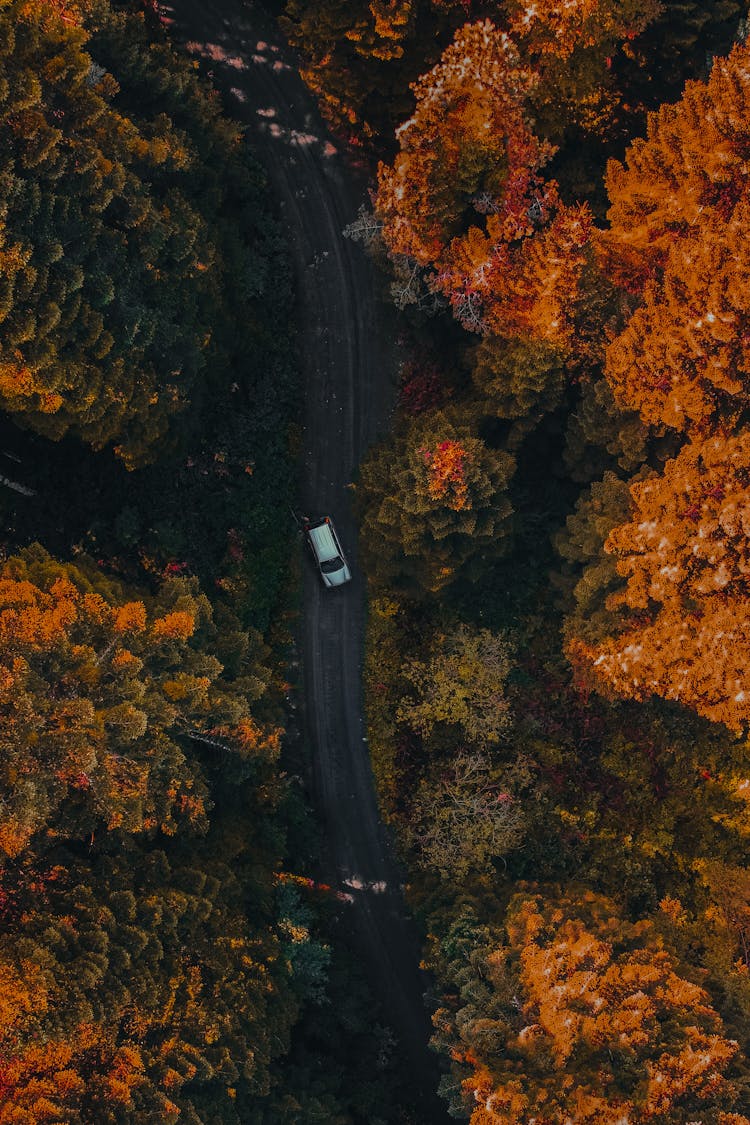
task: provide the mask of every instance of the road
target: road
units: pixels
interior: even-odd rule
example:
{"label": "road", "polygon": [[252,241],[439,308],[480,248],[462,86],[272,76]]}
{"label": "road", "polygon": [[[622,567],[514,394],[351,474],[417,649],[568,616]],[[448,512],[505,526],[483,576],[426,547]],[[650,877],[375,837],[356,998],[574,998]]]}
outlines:
{"label": "road", "polygon": [[302,642],[305,726],[313,750],[314,798],[328,845],[328,882],[351,889],[354,942],[376,994],[381,998],[423,1109],[424,1125],[440,1125],[450,1119],[435,1091],[439,1077],[435,1056],[426,1047],[431,1028],[421,998],[426,985],[419,970],[419,941],[401,894],[401,876],[378,811],[363,724],[361,677],[365,613],[364,590],[356,559],[357,530],[351,509],[350,483],[364,453],[388,428],[395,392],[394,331],[386,309],[376,300],[374,271],[360,247],[341,235],[366,197],[366,182],[349,167],[321,124],[315,104],[299,75],[296,61],[272,20],[242,0],[169,0],[161,5],[173,38],[200,60],[215,87],[222,91],[227,111],[247,125],[247,139],[266,170],[290,242],[297,279],[305,397],[305,434],[299,505],[309,517],[332,514],[355,575],[350,586],[325,591],[311,567],[305,567]]}

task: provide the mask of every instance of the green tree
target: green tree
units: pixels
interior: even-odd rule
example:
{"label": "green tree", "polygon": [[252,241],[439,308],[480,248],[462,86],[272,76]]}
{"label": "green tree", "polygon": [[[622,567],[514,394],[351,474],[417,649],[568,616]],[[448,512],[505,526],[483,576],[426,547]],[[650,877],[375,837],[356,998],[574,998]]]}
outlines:
{"label": "green tree", "polygon": [[[0,282],[0,405],[25,424],[54,439],[72,432],[98,449],[111,443],[130,468],[152,459],[173,415],[186,406],[199,379],[212,379],[247,332],[259,334],[251,303],[265,287],[265,253],[250,251],[247,235],[257,219],[249,219],[231,236],[227,203],[247,201],[257,189],[258,172],[241,151],[239,129],[221,122],[216,107],[210,108],[187,61],[179,61],[167,47],[151,47],[138,17],[114,12],[104,0],[62,14],[48,4],[18,2],[4,6],[0,19],[0,55],[8,80],[0,98],[0,178],[2,278]],[[228,313],[245,298],[252,308],[234,321],[249,327],[237,330]],[[179,120],[179,126],[164,111],[165,104]]]}
{"label": "green tree", "polygon": [[626,409],[616,401],[607,379],[585,377],[581,382],[579,399],[574,410],[567,419],[564,459],[566,468],[572,480],[587,482],[616,467],[630,474],[638,470],[648,458],[651,450],[663,444],[674,451],[663,438],[663,427],[654,436],[634,409]]}
{"label": "green tree", "polygon": [[379,447],[362,466],[359,493],[362,515],[362,540],[365,559],[375,577],[389,575],[401,580],[415,582],[432,593],[449,584],[460,574],[471,574],[471,561],[488,543],[494,546],[508,533],[511,508],[506,491],[516,463],[509,453],[492,449],[442,412],[422,416],[392,442]]}
{"label": "green tree", "polygon": [[436,60],[442,40],[465,19],[465,6],[457,0],[362,0],[287,0],[280,23],[290,42],[299,49],[304,61],[301,73],[318,100],[322,114],[334,130],[354,139],[356,144],[381,145],[409,110],[408,86]]}
{"label": "green tree", "polygon": [[412,658],[402,665],[401,674],[411,687],[411,693],[404,695],[396,717],[428,741],[435,729],[447,727],[459,733],[459,737],[474,743],[497,743],[510,723],[509,707],[505,686],[511,666],[510,647],[506,639],[485,629],[475,630],[462,623],[432,637],[429,647],[433,654],[428,661]]}
{"label": "green tree", "polygon": [[[0,1089],[0,1120],[4,1122],[60,1120],[76,1125],[94,1121],[118,1123],[150,1119],[168,1122],[218,1120],[238,1124],[255,1098],[267,1091],[270,1059],[286,1048],[289,1025],[297,1006],[288,988],[289,971],[267,906],[270,872],[241,885],[236,874],[249,860],[240,853],[233,857],[233,871],[215,855],[216,844],[192,847],[189,858],[170,858],[160,849],[141,850],[130,841],[114,855],[96,855],[87,862],[65,850],[54,852],[54,879],[37,876],[33,886],[15,878],[19,909],[6,916],[0,947],[0,962],[20,963],[27,980],[36,988],[40,1001],[19,1019],[5,1064],[14,1076],[15,1089]],[[40,1039],[48,1044],[52,1058],[72,1042],[69,1061],[56,1066],[68,1073],[67,1082],[46,1063],[51,1096],[65,1092],[58,1117],[13,1118],[11,1106],[24,1106],[39,1090],[40,1065],[28,1056]],[[129,1064],[117,1074],[117,1055]],[[247,913],[248,895],[252,895],[253,909]]]}
{"label": "green tree", "polygon": [[611,625],[613,616],[607,605],[608,597],[621,586],[622,581],[617,572],[616,560],[604,550],[604,544],[611,531],[629,517],[631,508],[629,484],[612,472],[607,472],[602,480],[594,483],[578,500],[575,512],[567,517],[565,530],[556,537],[557,550],[570,564],[568,575],[572,595],[570,612],[566,624],[566,633],[588,638],[601,637]]}
{"label": "green tree", "polygon": [[488,410],[501,418],[519,418],[552,410],[560,403],[565,385],[564,357],[559,350],[544,342],[521,340],[506,340],[488,335],[470,353],[472,380],[482,395],[486,397]]}

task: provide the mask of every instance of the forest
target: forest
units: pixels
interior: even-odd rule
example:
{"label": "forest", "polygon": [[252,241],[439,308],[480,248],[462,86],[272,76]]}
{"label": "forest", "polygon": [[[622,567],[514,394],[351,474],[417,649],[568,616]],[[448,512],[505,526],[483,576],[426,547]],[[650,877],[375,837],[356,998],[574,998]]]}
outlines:
{"label": "forest", "polygon": [[[368,737],[379,802],[408,876],[407,900],[421,931],[441,1096],[452,1119],[487,1125],[750,1125],[750,247],[750,27],[741,0],[287,0],[272,7],[336,143],[370,179],[369,203],[345,232],[375,263],[382,302],[398,316],[399,396],[391,437],[370,450],[352,485],[368,599],[364,686]],[[302,419],[294,275],[283,219],[242,131],[199,66],[175,48],[155,6],[130,0],[1,0],[0,26],[0,1125],[436,1125],[424,1118],[364,971],[349,947],[345,911],[317,877],[321,832],[304,785],[306,748],[290,709],[301,565],[292,526],[276,514],[295,504]]]}

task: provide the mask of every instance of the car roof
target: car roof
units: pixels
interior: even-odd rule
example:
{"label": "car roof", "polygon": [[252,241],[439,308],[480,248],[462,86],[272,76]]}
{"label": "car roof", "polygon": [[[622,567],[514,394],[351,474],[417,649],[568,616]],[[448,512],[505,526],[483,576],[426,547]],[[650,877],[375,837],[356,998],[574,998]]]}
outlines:
{"label": "car roof", "polygon": [[319,524],[308,528],[307,533],[311,541],[317,557],[322,562],[335,558],[339,555],[339,549],[332,532],[331,527],[326,521]]}

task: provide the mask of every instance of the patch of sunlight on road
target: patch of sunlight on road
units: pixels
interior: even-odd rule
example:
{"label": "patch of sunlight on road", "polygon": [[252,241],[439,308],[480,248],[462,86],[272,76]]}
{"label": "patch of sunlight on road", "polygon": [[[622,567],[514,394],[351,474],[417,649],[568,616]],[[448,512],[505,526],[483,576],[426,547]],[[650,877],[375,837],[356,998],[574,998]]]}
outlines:
{"label": "patch of sunlight on road", "polygon": [[265,129],[273,138],[289,140],[296,145],[300,147],[308,147],[321,144],[321,139],[318,135],[311,133],[304,133],[294,129],[290,129],[275,122],[270,122]]}
{"label": "patch of sunlight on road", "polygon": [[248,70],[248,64],[240,56],[230,53],[218,43],[202,43],[192,40],[185,43],[185,48],[192,54],[237,70]]}
{"label": "patch of sunlight on road", "polygon": [[343,884],[355,890],[364,891],[370,891],[376,894],[383,894],[387,889],[387,883],[384,881],[367,882],[363,880],[358,876],[354,875],[343,880]]}
{"label": "patch of sunlight on road", "polygon": [[272,59],[270,56],[279,54],[279,50],[278,46],[261,41],[256,41],[255,52],[252,56],[252,61],[257,64],[268,64],[274,72],[287,71],[294,69],[279,58]]}
{"label": "patch of sunlight on road", "polygon": [[174,7],[166,4],[161,3],[157,5],[158,15],[159,21],[163,26],[168,27],[174,24],[174,15],[169,15],[166,13],[174,13]]}

